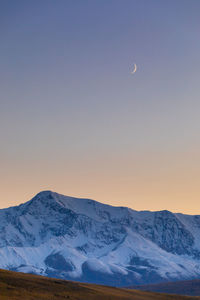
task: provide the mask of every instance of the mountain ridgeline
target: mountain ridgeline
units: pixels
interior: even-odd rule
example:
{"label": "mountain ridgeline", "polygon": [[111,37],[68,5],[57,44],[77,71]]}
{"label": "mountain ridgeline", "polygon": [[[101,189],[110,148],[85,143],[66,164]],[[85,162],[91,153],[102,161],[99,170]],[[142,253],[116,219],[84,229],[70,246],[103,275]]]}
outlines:
{"label": "mountain ridgeline", "polygon": [[151,212],[147,211],[137,211],[124,207],[115,207],[107,205],[88,199],[82,199],[64,196],[50,191],[45,191],[38,194],[31,200],[18,206],[0,210],[0,268],[11,270],[85,282],[111,285],[116,286],[123,286],[182,280],[198,278],[200,274],[200,216],[195,216],[173,213],[166,211]]}

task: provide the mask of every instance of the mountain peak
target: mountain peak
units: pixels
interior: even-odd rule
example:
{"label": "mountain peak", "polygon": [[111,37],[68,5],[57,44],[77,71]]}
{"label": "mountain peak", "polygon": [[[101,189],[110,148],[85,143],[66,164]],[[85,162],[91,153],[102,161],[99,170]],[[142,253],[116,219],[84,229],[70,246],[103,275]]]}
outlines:
{"label": "mountain peak", "polygon": [[1,211],[0,234],[0,267],[24,272],[28,272],[69,279],[115,285],[126,285],[132,283],[148,283],[151,277],[151,282],[166,280],[200,277],[200,233],[199,220],[196,216],[178,215],[165,210],[158,212],[143,211],[139,212],[125,207],[115,207],[89,199],[65,196],[49,190],[40,192],[31,200],[19,206]]}
{"label": "mountain peak", "polygon": [[46,197],[44,198],[48,197],[46,198],[51,198],[52,197],[53,199],[54,195],[54,194],[58,194],[50,190],[43,190],[45,191],[41,191],[34,196],[33,199],[36,199],[34,198],[39,199]]}
{"label": "mountain peak", "polygon": [[67,201],[71,200],[75,201],[76,199],[79,200],[79,198],[72,197],[63,195],[52,191],[50,190],[45,190],[36,194],[29,202],[38,202],[38,201],[42,203],[55,202],[59,203],[60,205],[65,206]]}

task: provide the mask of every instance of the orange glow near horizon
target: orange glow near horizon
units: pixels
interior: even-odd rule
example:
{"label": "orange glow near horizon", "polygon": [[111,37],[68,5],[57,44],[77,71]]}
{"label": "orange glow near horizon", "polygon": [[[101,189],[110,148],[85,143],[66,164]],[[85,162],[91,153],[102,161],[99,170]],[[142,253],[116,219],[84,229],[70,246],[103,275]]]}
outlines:
{"label": "orange glow near horizon", "polygon": [[[2,1],[1,9],[0,60],[0,143],[0,209],[29,201],[34,195],[43,190],[51,190],[61,194],[77,197],[89,198],[115,206],[125,206],[138,210],[166,210],[191,214],[200,214],[200,99],[200,58],[199,19],[200,1],[121,0],[81,1],[59,1]],[[130,70],[134,64],[138,66],[137,73],[131,74]]]}
{"label": "orange glow near horizon", "polygon": [[[169,158],[164,155],[156,156],[144,154],[144,156],[139,155],[134,161],[127,157],[120,161],[116,156],[113,160],[103,158],[100,164],[100,157],[96,162],[87,160],[79,166],[73,167],[73,163],[61,166],[57,164],[47,165],[43,163],[33,164],[31,168],[33,172],[27,173],[30,165],[21,167],[21,173],[18,177],[18,168],[14,169],[10,167],[10,172],[7,171],[7,175],[1,180],[2,184],[1,195],[3,195],[0,203],[2,208],[19,204],[28,201],[37,193],[43,190],[51,190],[65,195],[83,198],[90,198],[106,204],[117,206],[126,206],[136,210],[150,210],[154,211],[167,209],[173,212],[180,212],[188,214],[200,214],[200,210],[198,196],[200,191],[199,182],[199,166],[195,164],[198,158],[194,152]],[[10,189],[9,185],[10,179],[14,183]]]}

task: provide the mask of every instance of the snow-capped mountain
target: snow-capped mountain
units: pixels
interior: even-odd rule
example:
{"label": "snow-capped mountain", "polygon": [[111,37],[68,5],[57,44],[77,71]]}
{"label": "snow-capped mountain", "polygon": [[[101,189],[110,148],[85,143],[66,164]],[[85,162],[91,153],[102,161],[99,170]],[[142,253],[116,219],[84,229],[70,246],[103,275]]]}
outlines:
{"label": "snow-capped mountain", "polygon": [[31,200],[18,206],[0,210],[0,268],[81,281],[119,286],[167,281],[196,278],[200,276],[200,216],[177,214],[166,211],[153,212],[147,211],[137,211],[124,207],[115,207],[99,203],[93,200],[68,197],[49,191],[45,191],[38,194]]}

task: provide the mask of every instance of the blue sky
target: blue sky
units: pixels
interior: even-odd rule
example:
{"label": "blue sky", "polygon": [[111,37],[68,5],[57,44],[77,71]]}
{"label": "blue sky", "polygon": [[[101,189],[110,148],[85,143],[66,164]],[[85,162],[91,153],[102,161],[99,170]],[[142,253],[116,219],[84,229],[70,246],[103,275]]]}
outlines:
{"label": "blue sky", "polygon": [[[199,116],[200,41],[199,36],[200,21],[199,16],[200,3],[198,0],[138,1],[83,1],[20,0],[16,1],[0,1],[0,87],[1,91],[0,110],[1,166],[0,177],[2,184],[0,205],[4,207],[28,200],[33,195],[43,189],[49,189],[69,195],[95,198],[97,200],[115,205],[125,205],[138,209],[169,209],[176,211],[194,212],[199,209],[199,131],[200,127]],[[138,67],[137,72],[131,76],[130,71],[135,62]]]}

